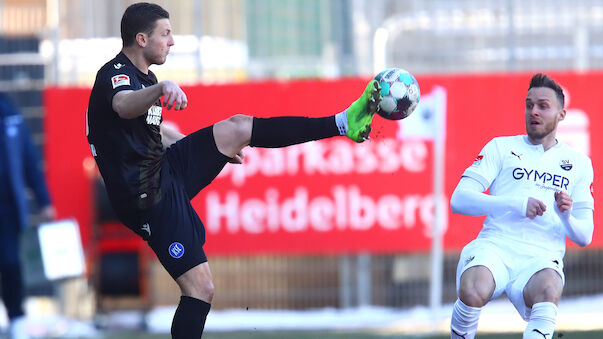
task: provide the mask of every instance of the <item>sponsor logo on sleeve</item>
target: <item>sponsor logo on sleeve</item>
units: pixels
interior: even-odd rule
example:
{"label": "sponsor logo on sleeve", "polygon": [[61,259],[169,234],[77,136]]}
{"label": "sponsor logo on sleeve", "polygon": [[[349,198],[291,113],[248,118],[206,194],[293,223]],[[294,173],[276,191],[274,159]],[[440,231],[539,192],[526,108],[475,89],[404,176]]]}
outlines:
{"label": "sponsor logo on sleeve", "polygon": [[483,155],[478,155],[474,160],[473,164],[471,165],[475,166],[479,166],[484,157]]}
{"label": "sponsor logo on sleeve", "polygon": [[126,85],[130,85],[130,77],[127,75],[123,74],[119,74],[119,75],[114,76],[111,78],[113,89],[114,89],[120,86]]}

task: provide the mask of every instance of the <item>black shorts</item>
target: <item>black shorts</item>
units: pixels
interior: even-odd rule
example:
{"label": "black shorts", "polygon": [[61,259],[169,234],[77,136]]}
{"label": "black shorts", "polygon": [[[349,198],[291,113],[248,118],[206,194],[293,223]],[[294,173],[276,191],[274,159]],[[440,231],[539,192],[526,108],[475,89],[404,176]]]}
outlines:
{"label": "black shorts", "polygon": [[162,161],[161,184],[162,198],[160,202],[141,214],[136,223],[128,226],[145,239],[156,254],[160,262],[174,279],[196,266],[207,261],[203,248],[205,241],[205,227],[191,204],[190,200],[195,196],[216,177],[231,158],[226,156],[218,151],[213,134],[213,126],[209,126],[185,137],[170,147],[166,152]]}

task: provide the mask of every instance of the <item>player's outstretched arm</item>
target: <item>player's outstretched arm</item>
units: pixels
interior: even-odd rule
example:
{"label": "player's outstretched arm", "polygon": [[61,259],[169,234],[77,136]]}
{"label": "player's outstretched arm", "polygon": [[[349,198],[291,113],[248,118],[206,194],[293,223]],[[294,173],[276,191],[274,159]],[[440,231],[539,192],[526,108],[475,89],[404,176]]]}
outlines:
{"label": "player's outstretched arm", "polygon": [[483,193],[486,190],[479,181],[469,177],[463,176],[452,195],[450,203],[452,212],[470,216],[480,216],[506,212],[511,210],[526,216],[527,198],[515,197],[507,197],[495,196]]}
{"label": "player's outstretched arm", "polygon": [[155,85],[147,87],[143,89],[134,91],[130,90],[121,91],[114,95],[112,102],[112,107],[114,111],[118,113],[121,118],[128,119],[132,119],[140,116],[146,113],[150,107],[156,103],[159,98],[164,97],[164,105],[169,109],[173,108],[178,111],[187,107],[187,99],[185,94],[179,86],[172,81],[163,81]]}
{"label": "player's outstretched arm", "polygon": [[555,197],[556,203],[555,210],[561,219],[565,227],[568,237],[577,244],[582,247],[586,246],[591,243],[594,230],[593,210],[589,208],[572,209],[573,201],[566,192],[555,192]]}

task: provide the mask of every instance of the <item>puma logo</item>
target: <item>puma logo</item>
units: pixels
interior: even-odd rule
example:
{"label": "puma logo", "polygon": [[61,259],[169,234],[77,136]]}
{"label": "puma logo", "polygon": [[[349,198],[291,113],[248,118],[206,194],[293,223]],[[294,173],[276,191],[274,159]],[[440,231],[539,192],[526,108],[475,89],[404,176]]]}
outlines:
{"label": "puma logo", "polygon": [[513,151],[511,151],[511,154],[515,156],[520,160],[521,160],[521,158],[522,154],[517,155],[519,154],[517,154]]}
{"label": "puma logo", "polygon": [[541,331],[537,329],[534,329],[531,331],[536,332],[541,335],[542,335],[544,339],[547,339],[547,335],[548,336],[552,335],[550,333],[546,333],[546,334],[541,332]]}

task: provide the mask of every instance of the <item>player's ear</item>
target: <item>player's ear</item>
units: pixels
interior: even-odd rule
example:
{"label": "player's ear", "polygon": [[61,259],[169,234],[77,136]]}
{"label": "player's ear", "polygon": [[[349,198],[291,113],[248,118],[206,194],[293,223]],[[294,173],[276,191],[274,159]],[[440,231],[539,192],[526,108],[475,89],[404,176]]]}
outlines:
{"label": "player's ear", "polygon": [[560,121],[564,120],[564,119],[566,115],[566,111],[567,110],[563,109],[560,111],[559,118],[558,120]]}
{"label": "player's ear", "polygon": [[136,34],[136,42],[139,46],[140,47],[145,47],[147,43],[147,36],[146,34],[141,32]]}

